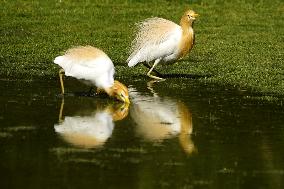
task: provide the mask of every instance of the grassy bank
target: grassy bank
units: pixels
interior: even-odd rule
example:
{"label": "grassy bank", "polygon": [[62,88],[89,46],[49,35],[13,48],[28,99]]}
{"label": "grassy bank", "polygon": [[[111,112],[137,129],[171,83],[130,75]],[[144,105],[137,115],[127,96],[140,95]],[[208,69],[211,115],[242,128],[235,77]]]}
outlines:
{"label": "grassy bank", "polygon": [[198,79],[202,82],[215,83],[222,85],[231,85],[251,89],[258,92],[270,93],[284,95],[284,3],[280,0],[257,0],[247,1],[243,0],[229,1],[194,0],[186,2],[182,1],[126,1],[122,0],[108,1],[75,1],[0,1],[0,41],[1,45],[0,52],[0,78],[7,78],[31,79],[38,78],[56,78],[58,73],[58,67],[52,63],[55,57],[71,46],[84,45],[93,45],[101,48],[113,59],[117,70],[117,76],[130,78],[145,77],[146,70],[141,66],[130,68],[126,67],[125,61],[128,56],[129,45],[133,36],[133,27],[135,22],[154,16],[158,16],[178,22],[184,10],[189,6],[201,15],[194,27],[196,34],[196,45],[188,57],[171,66],[157,66],[160,73],[175,74],[209,75],[211,76]]}

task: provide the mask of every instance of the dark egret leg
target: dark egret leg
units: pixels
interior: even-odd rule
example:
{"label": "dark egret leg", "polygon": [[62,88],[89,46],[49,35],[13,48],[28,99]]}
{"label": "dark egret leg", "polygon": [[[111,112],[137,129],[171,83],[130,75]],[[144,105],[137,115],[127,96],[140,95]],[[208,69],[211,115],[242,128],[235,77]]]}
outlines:
{"label": "dark egret leg", "polygon": [[61,89],[62,95],[64,95],[64,90],[63,77],[65,73],[66,72],[62,69],[59,70],[59,75],[60,79]]}
{"label": "dark egret leg", "polygon": [[95,87],[91,86],[88,92],[89,95],[91,96],[94,89],[94,88]]}
{"label": "dark egret leg", "polygon": [[102,88],[97,88],[96,93],[97,94],[101,94],[105,93],[105,90]]}
{"label": "dark egret leg", "polygon": [[159,80],[163,80],[163,78],[152,75],[151,74],[151,73],[156,65],[161,61],[161,59],[157,59],[157,61],[156,59],[152,67],[147,74],[147,76],[149,76],[151,78]]}

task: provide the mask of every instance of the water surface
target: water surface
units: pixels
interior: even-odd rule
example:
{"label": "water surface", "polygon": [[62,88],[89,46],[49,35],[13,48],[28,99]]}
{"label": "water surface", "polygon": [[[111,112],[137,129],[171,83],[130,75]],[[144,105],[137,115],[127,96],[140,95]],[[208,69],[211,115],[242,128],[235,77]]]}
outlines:
{"label": "water surface", "polygon": [[7,188],[188,188],[283,188],[284,170],[284,110],[280,100],[273,102],[261,101],[259,96],[246,91],[199,84],[194,79],[169,79],[164,82],[154,83],[143,81],[124,81],[129,87],[132,103],[128,106],[104,97],[89,97],[77,92],[89,90],[79,82],[72,80],[67,80],[66,87],[68,94],[63,99],[59,94],[60,90],[58,81],[36,81],[32,82],[18,81],[0,81],[0,101],[1,105],[0,116],[0,188]]}

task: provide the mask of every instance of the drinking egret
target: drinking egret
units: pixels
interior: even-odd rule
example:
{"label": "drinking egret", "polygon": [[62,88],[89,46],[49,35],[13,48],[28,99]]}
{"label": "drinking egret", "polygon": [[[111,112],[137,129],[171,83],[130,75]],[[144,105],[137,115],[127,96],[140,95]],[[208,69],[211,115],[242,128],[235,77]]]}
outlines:
{"label": "drinking egret", "polygon": [[[137,24],[138,33],[132,43],[131,54],[127,60],[129,68],[141,62],[150,69],[147,74],[150,77],[154,79],[164,79],[150,74],[156,65],[160,62],[171,62],[177,60],[186,56],[193,47],[194,43],[194,36],[193,25],[194,21],[198,15],[192,10],[187,10],[182,16],[180,21],[180,25],[168,20],[161,18],[156,17],[147,19]],[[152,67],[148,64],[152,61],[155,61]]]}
{"label": "drinking egret", "polygon": [[95,85],[98,89],[98,91],[105,91],[109,96],[114,97],[119,100],[125,102],[129,103],[129,98],[128,91],[127,87],[118,81],[114,80],[114,75],[115,71],[113,63],[109,57],[101,50],[97,48],[90,46],[80,46],[67,50],[63,56],[59,56],[54,59],[54,63],[57,64],[63,68],[59,72],[62,94],[64,93],[63,75],[74,77],[80,80],[82,80],[86,83],[92,86]]}

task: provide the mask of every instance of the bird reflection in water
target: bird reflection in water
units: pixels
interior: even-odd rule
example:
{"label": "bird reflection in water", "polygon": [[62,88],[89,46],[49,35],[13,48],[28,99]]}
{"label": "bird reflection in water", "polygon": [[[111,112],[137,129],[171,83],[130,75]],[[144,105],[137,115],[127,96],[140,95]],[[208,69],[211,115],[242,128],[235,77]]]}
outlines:
{"label": "bird reflection in water", "polygon": [[154,81],[147,83],[148,88],[154,96],[144,95],[136,91],[136,89],[132,88],[129,89],[130,96],[132,100],[132,105],[130,109],[130,115],[136,123],[137,127],[136,132],[146,140],[151,141],[160,141],[171,138],[171,137],[178,136],[180,145],[187,154],[191,154],[198,151],[196,147],[195,147],[193,142],[191,136],[193,130],[192,117],[191,113],[185,104],[180,101],[168,98],[162,98],[154,91],[153,87]]}
{"label": "bird reflection in water", "polygon": [[89,148],[95,148],[102,147],[104,144],[112,134],[114,127],[114,122],[124,119],[128,115],[128,111],[129,103],[120,103],[104,105],[100,104],[96,104],[95,108],[93,107],[89,109],[85,107],[82,107],[82,111],[78,111],[74,116],[65,116],[63,119],[64,99],[62,101],[59,116],[59,123],[54,126],[56,132],[67,142],[73,145],[78,147]]}

